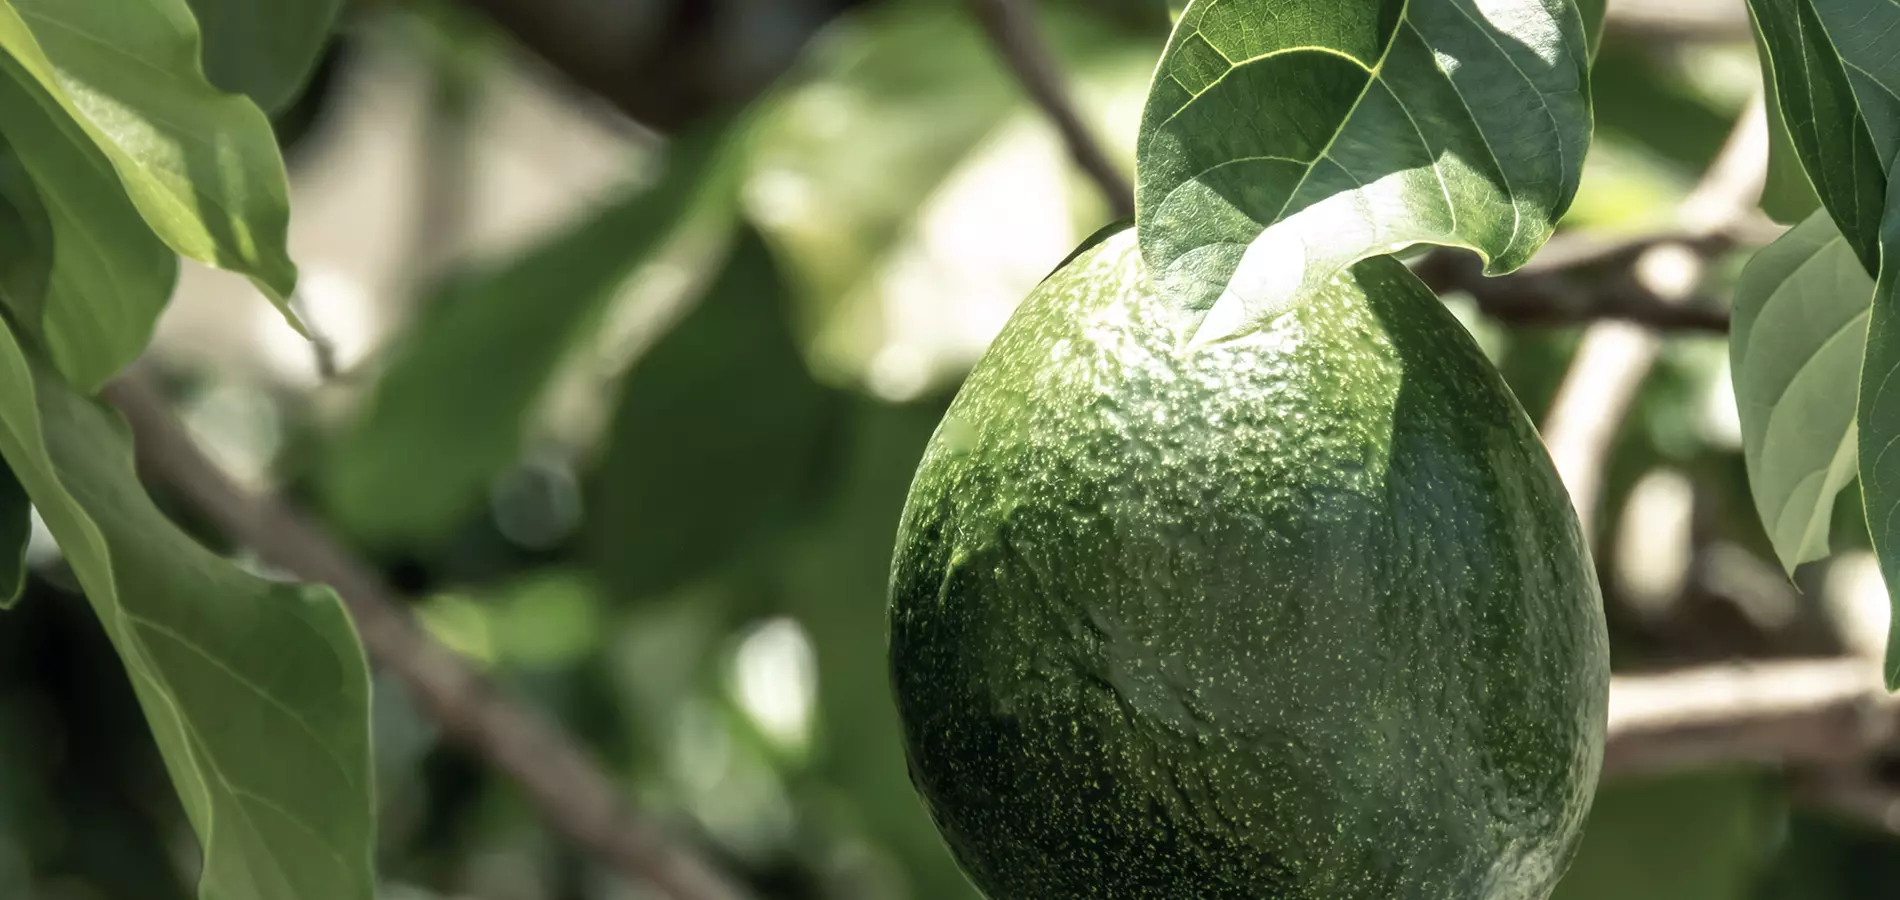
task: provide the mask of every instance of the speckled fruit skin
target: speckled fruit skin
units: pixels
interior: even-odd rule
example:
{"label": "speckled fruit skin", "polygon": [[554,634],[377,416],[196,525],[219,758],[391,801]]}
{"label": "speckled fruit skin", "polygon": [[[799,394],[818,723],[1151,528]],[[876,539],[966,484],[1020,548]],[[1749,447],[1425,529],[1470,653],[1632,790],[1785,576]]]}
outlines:
{"label": "speckled fruit skin", "polygon": [[1544,900],[1572,857],[1597,779],[1605,724],[1609,658],[1598,585],[1569,500],[1527,417],[1460,324],[1395,260],[1363,262],[1321,297],[1244,338],[1181,352],[1186,322],[1154,297],[1129,230],[1083,252],[1030,295],[967,382],[927,450],[902,519],[891,587],[891,668],[913,779],[958,861],[992,900]]}

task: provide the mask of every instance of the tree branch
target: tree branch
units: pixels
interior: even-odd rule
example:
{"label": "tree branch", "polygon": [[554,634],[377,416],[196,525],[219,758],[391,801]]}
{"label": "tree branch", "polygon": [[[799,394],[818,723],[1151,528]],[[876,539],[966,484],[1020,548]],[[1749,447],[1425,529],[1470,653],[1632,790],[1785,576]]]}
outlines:
{"label": "tree branch", "polygon": [[[1585,537],[1594,543],[1596,506],[1607,457],[1629,409],[1661,350],[1657,334],[1622,321],[1605,321],[1588,327],[1543,424],[1542,435],[1576,507]],[[1700,282],[1710,254],[1730,246],[1732,230],[1749,219],[1765,183],[1769,143],[1763,98],[1759,92],[1740,117],[1722,151],[1676,214],[1684,237],[1652,245],[1634,253],[1628,271],[1606,282],[1612,291],[1629,292],[1656,315],[1661,307],[1691,308],[1686,303]]]}
{"label": "tree branch", "polygon": [[1619,676],[1612,679],[1604,769],[1605,778],[1651,775],[1748,764],[1836,767],[1865,761],[1872,754],[1891,745],[1900,731],[1900,699],[1885,692],[1876,663],[1856,657],[1828,660],[1716,666],[1656,675]]}
{"label": "tree branch", "polygon": [[[1499,322],[1522,326],[1564,326],[1589,324],[1606,320],[1623,322],[1660,332],[1726,333],[1731,323],[1728,311],[1700,297],[1681,303],[1667,302],[1628,277],[1635,260],[1602,262],[1613,274],[1583,282],[1563,268],[1534,269],[1530,267],[1502,277],[1485,277],[1480,259],[1469,253],[1436,249],[1419,262],[1413,269],[1436,293],[1461,292],[1471,296],[1482,313]],[[1642,250],[1667,244],[1693,244],[1676,235],[1651,238],[1640,245]],[[1695,249],[1712,256],[1720,252],[1716,245],[1733,246],[1726,236],[1707,240]],[[1576,266],[1597,268],[1599,261],[1593,260]]]}
{"label": "tree branch", "polygon": [[256,550],[265,560],[305,580],[332,585],[347,606],[372,663],[406,685],[416,703],[444,733],[516,783],[551,827],[629,880],[650,885],[671,900],[742,900],[744,892],[623,803],[619,786],[562,732],[519,705],[417,626],[399,600],[374,571],[331,540],[307,515],[270,497],[246,493],[206,456],[172,415],[163,396],[143,377],[135,373],[109,385],[103,395],[124,414],[134,434],[138,460],[150,476],[170,487],[234,539]]}
{"label": "tree branch", "polygon": [[1118,219],[1134,215],[1133,189],[1077,113],[1055,60],[1041,36],[1033,13],[1019,0],[967,0],[974,15],[1028,94],[1055,126],[1075,163],[1096,184]]}

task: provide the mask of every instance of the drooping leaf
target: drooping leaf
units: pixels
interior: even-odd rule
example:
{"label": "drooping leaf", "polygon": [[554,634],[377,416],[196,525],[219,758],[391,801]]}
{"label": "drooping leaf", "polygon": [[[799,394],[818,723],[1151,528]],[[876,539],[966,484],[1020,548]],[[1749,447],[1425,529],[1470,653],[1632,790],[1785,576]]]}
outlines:
{"label": "drooping leaf", "polygon": [[[1896,607],[1900,607],[1900,541],[1900,433],[1900,264],[1885,264],[1877,281],[1869,317],[1858,404],[1860,478],[1868,528],[1885,582]],[[1890,179],[1891,195],[1881,233],[1883,252],[1889,260],[1900,259],[1900,177]],[[1900,612],[1892,616],[1885,667],[1886,682],[1890,690],[1900,690]],[[1900,176],[1900,164],[1894,174]]]}
{"label": "drooping leaf", "polygon": [[275,0],[266,4],[251,0],[187,0],[203,34],[205,72],[212,84],[225,91],[244,94],[266,112],[275,113],[287,106],[302,87],[334,25],[343,0]]}
{"label": "drooping leaf", "polygon": [[374,889],[371,859],[373,825],[367,670],[349,618],[328,590],[261,580],[207,551],[181,532],[150,502],[135,476],[128,434],[113,413],[76,392],[24,349],[0,320],[0,455],[27,489],[124,663],[204,854],[199,895],[206,900],[372,900]]}
{"label": "drooping leaf", "polygon": [[1576,191],[1591,127],[1585,26],[1574,0],[1387,0],[1359,3],[1306,0],[1195,0],[1177,24],[1154,80],[1142,121],[1137,206],[1142,252],[1162,291],[1184,308],[1207,311],[1198,340],[1218,339],[1278,313],[1359,260],[1424,242],[1468,247],[1482,254],[1493,274],[1521,266],[1544,242]]}
{"label": "drooping leaf", "polygon": [[71,2],[67,0],[5,0],[0,3],[0,45],[17,64],[6,76],[40,91],[54,103],[47,112],[70,117],[110,161],[125,191],[154,232],[181,255],[247,275],[295,321],[287,305],[297,274],[285,247],[288,219],[285,171],[267,118],[246,98],[216,91],[201,74],[199,32],[184,0],[120,0],[116,2]]}
{"label": "drooping leaf", "polygon": [[25,559],[26,548],[31,535],[31,506],[24,489],[7,465],[0,464],[0,609],[10,608],[20,597],[23,592],[27,573]]}
{"label": "drooping leaf", "polygon": [[1751,12],[1752,29],[1759,57],[1765,61],[1761,68],[1765,92],[1765,112],[1770,138],[1768,170],[1760,205],[1765,214],[1778,223],[1793,225],[1802,221],[1823,204],[1805,170],[1781,101],[1773,66],[1765,62],[1769,59],[1761,28]]}
{"label": "drooping leaf", "polygon": [[1900,33],[1900,5],[1888,0],[1749,0],[1782,116],[1812,186],[1870,274],[1879,270],[1879,229],[1888,192],[1886,175],[1900,149],[1900,56],[1893,53],[1893,36]]}
{"label": "drooping leaf", "polygon": [[590,329],[618,289],[676,229],[682,219],[703,204],[729,203],[729,173],[717,128],[682,141],[667,153],[669,169],[658,186],[623,197],[495,271],[459,279],[426,303],[425,312],[393,356],[362,420],[332,450],[325,486],[331,513],[358,538],[375,543],[426,543],[437,538],[479,504],[493,478],[518,458],[529,414],[569,351]]}
{"label": "drooping leaf", "polygon": [[1874,283],[1826,212],[1818,213],[1755,256],[1743,274],[1735,297],[1731,347],[1731,364],[1750,486],[1759,515],[1781,561],[1790,572],[1800,563],[1825,557],[1829,552],[1829,527],[1837,493],[1857,476],[1856,401]]}
{"label": "drooping leaf", "polygon": [[6,268],[4,301],[33,341],[45,349],[57,369],[83,391],[90,392],[143,351],[177,279],[177,257],[154,235],[120,185],[112,164],[81,128],[13,58],[0,53],[0,121],[12,152],[0,161],[0,193],[9,208],[9,242],[0,252]]}
{"label": "drooping leaf", "polygon": [[832,394],[810,376],[789,321],[790,301],[775,264],[759,235],[747,229],[698,305],[630,369],[588,502],[589,528],[599,570],[618,598],[644,597],[679,586],[744,552],[788,519],[815,472],[834,405]]}

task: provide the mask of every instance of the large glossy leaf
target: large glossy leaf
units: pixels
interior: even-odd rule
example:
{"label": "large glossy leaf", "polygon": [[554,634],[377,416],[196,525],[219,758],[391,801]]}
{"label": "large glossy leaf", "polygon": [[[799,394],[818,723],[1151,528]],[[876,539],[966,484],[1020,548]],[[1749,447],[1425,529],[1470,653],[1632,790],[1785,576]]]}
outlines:
{"label": "large glossy leaf", "polygon": [[276,0],[266,3],[255,0],[187,0],[203,33],[203,65],[211,83],[223,90],[247,95],[263,110],[274,113],[289,105],[305,82],[334,25],[343,0]]}
{"label": "large glossy leaf", "polygon": [[17,64],[7,77],[38,90],[54,103],[50,111],[69,117],[109,160],[125,190],[151,229],[179,254],[246,275],[285,310],[297,275],[285,248],[288,217],[286,176],[268,120],[248,99],[216,91],[201,74],[199,31],[184,0],[0,0],[0,45]]}
{"label": "large glossy leaf", "polygon": [[1755,257],[1742,275],[1734,303],[1731,362],[1750,485],[1759,514],[1781,562],[1791,572],[1797,564],[1829,555],[1829,526],[1837,495],[1857,474],[1856,401],[1874,283],[1826,212],[1818,212]]}
{"label": "large glossy leaf", "polygon": [[1879,228],[1887,194],[1887,173],[1900,149],[1900,55],[1893,52],[1895,34],[1900,34],[1900,5],[1890,0],[1749,0],[1781,111],[1806,172],[1820,198],[1870,274],[1879,268]]}
{"label": "large glossy leaf", "polygon": [[9,262],[4,300],[33,341],[46,349],[57,369],[87,393],[140,354],[148,341],[177,278],[177,258],[152,232],[122,188],[111,162],[86,133],[15,60],[0,53],[0,127],[13,151],[0,165],[0,191],[12,213],[13,240],[0,253]]}
{"label": "large glossy leaf", "polygon": [[0,463],[0,609],[11,607],[23,592],[26,575],[25,552],[31,533],[31,507],[24,488],[6,465]]}
{"label": "large glossy leaf", "polygon": [[147,498],[135,476],[128,434],[112,412],[77,393],[30,355],[0,321],[0,454],[26,487],[124,663],[203,851],[200,897],[208,900],[372,900],[372,794],[368,723],[368,674],[352,626],[334,595],[323,589],[267,581],[250,575],[198,545],[174,526]]}
{"label": "large glossy leaf", "polygon": [[1519,267],[1542,245],[1576,191],[1591,130],[1585,27],[1574,0],[1195,0],[1178,22],[1157,72],[1141,125],[1137,207],[1142,253],[1164,292],[1185,308],[1208,311],[1201,340],[1238,332],[1290,306],[1356,261],[1423,242],[1468,247],[1482,254],[1493,274]]}
{"label": "large glossy leaf", "polygon": [[330,511],[357,537],[375,543],[426,543],[440,537],[481,501],[493,478],[519,457],[527,417],[572,347],[588,332],[616,292],[700,203],[729,203],[729,171],[719,135],[709,131],[681,142],[667,153],[669,169],[658,186],[617,199],[582,222],[492,272],[463,277],[432,299],[392,358],[360,423],[333,449],[325,484]]}
{"label": "large glossy leaf", "polygon": [[746,229],[722,267],[722,273],[691,312],[631,368],[586,507],[597,563],[611,590],[621,598],[646,596],[674,588],[731,560],[788,520],[812,482],[835,403],[832,394],[811,377],[789,322],[790,299],[772,257],[757,234]]}

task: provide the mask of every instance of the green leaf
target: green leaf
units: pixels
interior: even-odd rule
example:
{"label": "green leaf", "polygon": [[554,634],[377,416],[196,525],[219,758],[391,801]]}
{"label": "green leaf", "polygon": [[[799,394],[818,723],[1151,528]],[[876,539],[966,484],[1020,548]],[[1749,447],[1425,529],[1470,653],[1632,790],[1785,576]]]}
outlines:
{"label": "green leaf", "polygon": [[6,200],[8,246],[0,250],[5,268],[3,300],[26,332],[71,382],[88,394],[142,352],[173,289],[178,267],[176,256],[154,235],[120,185],[110,160],[13,58],[0,53],[0,119],[11,153],[0,155],[0,196]]}
{"label": "green leaf", "polygon": [[1820,198],[1802,165],[1800,153],[1783,109],[1772,65],[1767,64],[1768,57],[1764,37],[1759,25],[1750,14],[1758,53],[1764,61],[1762,68],[1765,91],[1765,110],[1770,139],[1768,171],[1760,205],[1764,212],[1775,222],[1791,225],[1801,222],[1822,205]]}
{"label": "green leaf", "polygon": [[599,570],[616,596],[625,599],[647,596],[682,585],[746,551],[789,519],[816,472],[833,407],[833,393],[816,383],[808,371],[788,317],[790,302],[775,263],[760,236],[747,228],[721,268],[721,274],[695,308],[631,368],[589,498],[589,530]]}
{"label": "green leaf", "polygon": [[1586,36],[1575,0],[1383,0],[1349,3],[1321,0],[1195,0],[1178,23],[1157,71],[1141,123],[1137,208],[1142,252],[1161,289],[1183,308],[1208,312],[1197,340],[1215,339],[1247,329],[1296,303],[1358,260],[1424,243],[1469,247],[1483,255],[1492,274],[1516,269],[1542,245],[1576,192],[1591,129]]}
{"label": "green leaf", "polygon": [[25,351],[0,321],[0,454],[26,487],[125,665],[203,851],[200,896],[206,900],[371,900],[374,892],[371,858],[373,824],[367,671],[349,619],[328,590],[263,580],[244,572],[193,542],[153,505],[136,479],[128,435],[116,415],[73,390]]}
{"label": "green leaf", "polygon": [[377,385],[366,415],[334,448],[324,482],[331,514],[358,538],[377,544],[426,543],[439,538],[480,503],[493,478],[519,457],[527,418],[571,348],[589,332],[615,293],[666,240],[689,213],[705,204],[729,204],[729,173],[719,129],[711,129],[675,145],[667,154],[669,169],[659,186],[619,199],[576,226],[530,250],[497,271],[461,280],[430,300]]}
{"label": "green leaf", "polygon": [[1900,5],[1888,0],[1749,0],[1765,55],[1765,63],[1796,150],[1817,193],[1869,273],[1878,272],[1881,217],[1887,195],[1887,173],[1900,149],[1900,56],[1892,53],[1892,36],[1900,31]]}
{"label": "green leaf", "polygon": [[252,0],[187,0],[203,34],[205,72],[212,84],[225,91],[244,94],[266,112],[275,113],[287,107],[304,85],[334,25],[343,0],[274,0],[268,4]]}
{"label": "green leaf", "polygon": [[1731,362],[1750,486],[1759,514],[1779,558],[1790,574],[1799,563],[1828,556],[1829,528],[1837,494],[1857,475],[1855,407],[1874,283],[1826,212],[1818,213],[1755,256],[1744,271],[1734,301]]}
{"label": "green leaf", "polygon": [[[1860,477],[1869,533],[1896,611],[1891,620],[1885,669],[1888,689],[1900,691],[1900,595],[1894,588],[1900,585],[1900,452],[1894,452],[1900,444],[1900,328],[1900,265],[1886,265],[1878,277],[1869,320],[1858,405]],[[1883,253],[1890,259],[1900,259],[1900,178],[1895,176],[1881,233]],[[1894,174],[1900,177],[1900,163]]]}
{"label": "green leaf", "polygon": [[219,92],[205,80],[199,63],[199,33],[184,0],[0,0],[0,45],[17,64],[8,75],[17,82],[40,91],[102,151],[146,223],[165,243],[184,256],[247,275],[296,323],[287,305],[297,274],[285,247],[288,219],[285,171],[267,118],[246,98]]}
{"label": "green leaf", "polygon": [[1608,0],[1577,0],[1577,5],[1584,23],[1590,57],[1594,61],[1600,48],[1607,19]]}
{"label": "green leaf", "polygon": [[27,546],[31,536],[31,505],[23,487],[7,465],[0,464],[0,609],[10,608],[22,595],[27,574],[25,558]]}

